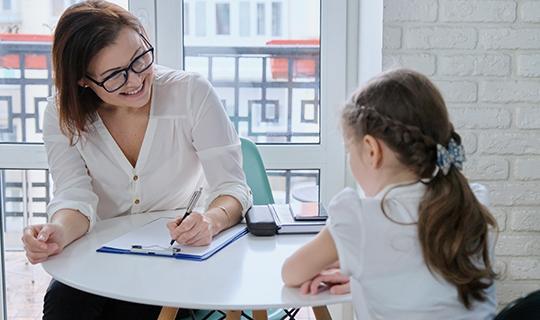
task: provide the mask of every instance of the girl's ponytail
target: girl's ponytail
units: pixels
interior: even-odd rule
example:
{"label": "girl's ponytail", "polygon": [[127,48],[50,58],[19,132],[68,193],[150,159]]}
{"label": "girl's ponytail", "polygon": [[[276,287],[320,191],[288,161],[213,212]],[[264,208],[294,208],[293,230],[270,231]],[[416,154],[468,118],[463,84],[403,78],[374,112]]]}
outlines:
{"label": "girl's ponytail", "polygon": [[[439,274],[445,279],[456,286],[460,299],[466,308],[470,308],[474,300],[485,301],[484,290],[492,285],[495,276],[489,255],[489,226],[496,228],[496,222],[487,209],[477,200],[466,179],[458,169],[455,164],[451,164],[446,175],[440,167],[435,177],[427,183],[427,191],[419,206],[418,233],[424,259],[429,269],[434,272]],[[454,133],[452,140],[459,139],[458,134]]]}

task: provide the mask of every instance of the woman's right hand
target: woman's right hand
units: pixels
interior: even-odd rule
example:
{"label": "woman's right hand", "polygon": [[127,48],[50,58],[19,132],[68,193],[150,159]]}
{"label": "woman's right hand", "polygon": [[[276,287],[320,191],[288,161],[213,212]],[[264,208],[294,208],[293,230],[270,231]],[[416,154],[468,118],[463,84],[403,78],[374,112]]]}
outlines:
{"label": "woman's right hand", "polygon": [[50,256],[60,253],[63,249],[65,245],[64,236],[64,229],[62,225],[53,223],[48,223],[46,224],[32,225],[25,228],[23,232],[22,240],[28,261],[33,264],[41,263],[46,260]]}

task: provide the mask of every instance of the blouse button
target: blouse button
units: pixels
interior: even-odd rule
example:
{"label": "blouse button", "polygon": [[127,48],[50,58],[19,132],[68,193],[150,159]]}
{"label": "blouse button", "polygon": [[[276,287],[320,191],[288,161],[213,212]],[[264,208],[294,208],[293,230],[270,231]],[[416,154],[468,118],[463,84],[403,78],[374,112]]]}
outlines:
{"label": "blouse button", "polygon": [[140,200],[139,199],[135,199],[134,202],[135,204],[139,204],[140,202]]}
{"label": "blouse button", "polygon": [[137,181],[139,177],[137,176],[139,175],[134,175],[133,178],[134,181]]}

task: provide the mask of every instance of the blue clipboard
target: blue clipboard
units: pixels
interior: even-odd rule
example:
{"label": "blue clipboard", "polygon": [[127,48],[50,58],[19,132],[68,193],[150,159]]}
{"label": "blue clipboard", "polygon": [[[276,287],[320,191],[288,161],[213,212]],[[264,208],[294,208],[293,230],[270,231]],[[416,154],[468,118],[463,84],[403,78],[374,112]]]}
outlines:
{"label": "blue clipboard", "polygon": [[97,252],[119,254],[130,254],[172,258],[196,261],[203,261],[209,258],[216,253],[241,237],[248,233],[247,227],[242,224],[237,225],[223,231],[215,237],[210,245],[201,247],[185,246],[179,245],[175,243],[172,247],[169,246],[170,238],[166,225],[172,218],[159,218],[129,232],[103,245],[95,251]]}

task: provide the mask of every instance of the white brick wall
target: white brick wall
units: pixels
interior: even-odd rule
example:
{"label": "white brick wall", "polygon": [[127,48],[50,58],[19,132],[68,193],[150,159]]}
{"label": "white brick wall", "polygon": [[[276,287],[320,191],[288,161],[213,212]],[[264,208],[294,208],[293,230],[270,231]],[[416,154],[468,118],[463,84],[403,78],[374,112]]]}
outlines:
{"label": "white brick wall", "polygon": [[496,248],[497,270],[502,271],[502,278],[497,283],[498,298],[501,306],[523,294],[540,288],[540,37],[540,0],[384,0],[383,69],[402,66],[417,70],[431,77],[440,88],[447,102],[453,123],[463,138],[468,157],[464,173],[473,181],[483,183],[490,189],[493,207],[492,212],[498,221],[501,232]]}

